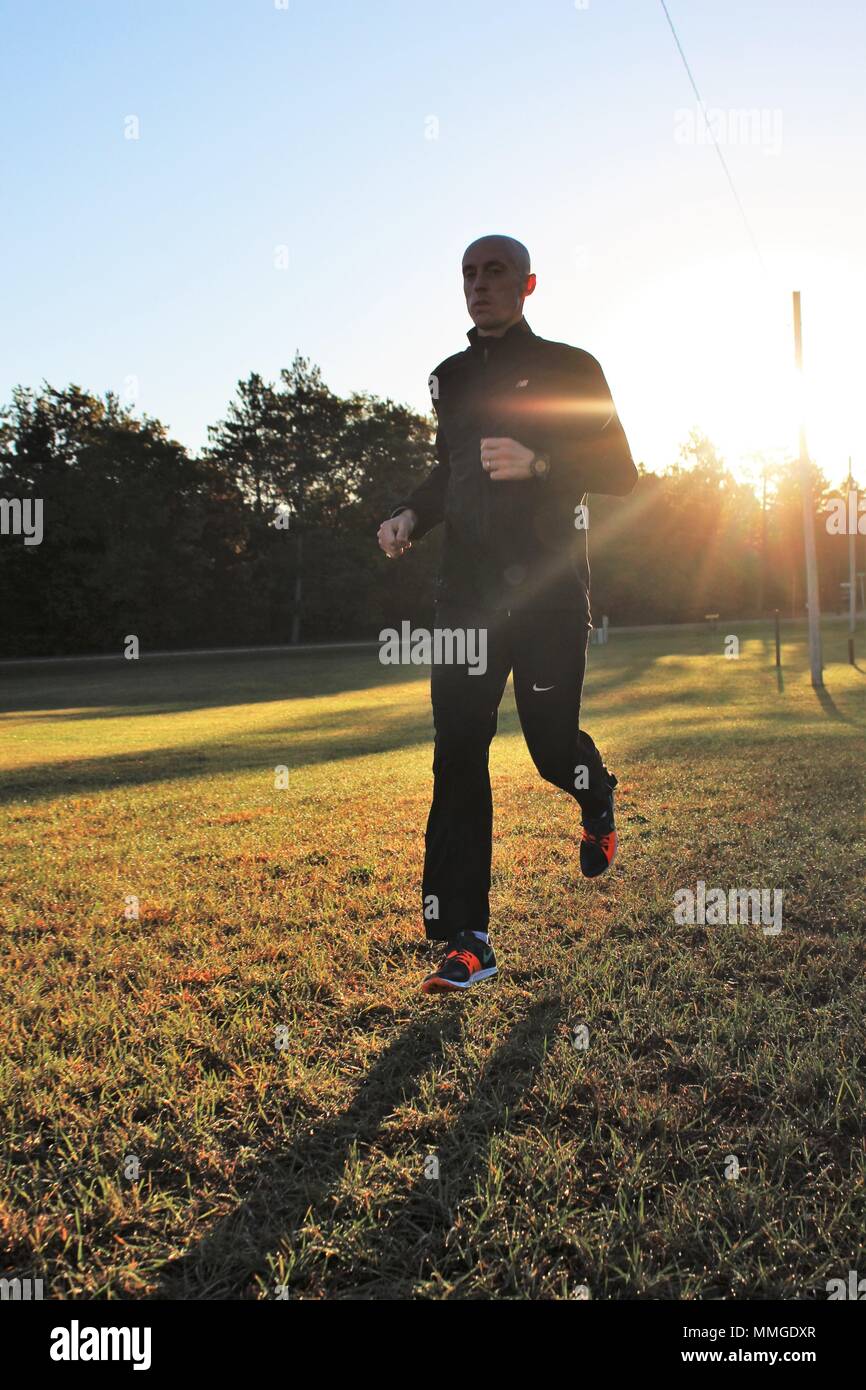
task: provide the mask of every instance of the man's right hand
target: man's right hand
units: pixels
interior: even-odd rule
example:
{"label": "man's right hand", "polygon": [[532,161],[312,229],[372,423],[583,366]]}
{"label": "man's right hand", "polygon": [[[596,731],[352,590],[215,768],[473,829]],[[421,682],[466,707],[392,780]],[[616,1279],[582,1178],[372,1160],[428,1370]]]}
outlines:
{"label": "man's right hand", "polygon": [[377,537],[379,546],[389,558],[398,558],[411,548],[410,536],[417,523],[416,513],[410,509],[404,509],[398,515],[383,522],[379,529]]}

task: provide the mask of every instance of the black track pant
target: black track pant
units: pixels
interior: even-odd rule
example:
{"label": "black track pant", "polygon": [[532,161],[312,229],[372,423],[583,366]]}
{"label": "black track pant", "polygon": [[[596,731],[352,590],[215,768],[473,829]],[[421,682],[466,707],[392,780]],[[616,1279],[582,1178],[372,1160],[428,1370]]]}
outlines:
{"label": "black track pant", "polygon": [[511,670],[517,707],[526,744],[541,777],[570,794],[590,814],[601,812],[610,783],[594,741],[578,727],[590,625],[582,613],[550,612],[473,613],[440,605],[435,616],[437,629],[487,628],[487,664],[485,674],[472,674],[469,664],[432,664],[431,691],[435,730],[433,798],[425,836],[426,849],[422,889],[425,931],[428,940],[451,940],[460,930],[487,930],[492,846],[492,801],[488,767],[489,746],[497,730],[497,711]]}

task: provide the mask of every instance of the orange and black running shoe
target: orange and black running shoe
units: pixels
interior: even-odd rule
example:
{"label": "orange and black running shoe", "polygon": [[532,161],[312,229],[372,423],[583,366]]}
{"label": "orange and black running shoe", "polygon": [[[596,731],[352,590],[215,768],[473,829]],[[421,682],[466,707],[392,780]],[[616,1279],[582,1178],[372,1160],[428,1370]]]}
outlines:
{"label": "orange and black running shoe", "polygon": [[450,944],[440,967],[423,981],[421,988],[424,993],[446,992],[465,989],[498,973],[498,969],[493,948],[468,930],[457,936]]}
{"label": "orange and black running shoe", "polygon": [[582,813],[582,830],[580,846],[580,866],[582,874],[589,879],[599,876],[609,868],[617,853],[618,839],[614,821],[614,809],[613,786],[608,794],[608,805],[600,815],[592,816]]}

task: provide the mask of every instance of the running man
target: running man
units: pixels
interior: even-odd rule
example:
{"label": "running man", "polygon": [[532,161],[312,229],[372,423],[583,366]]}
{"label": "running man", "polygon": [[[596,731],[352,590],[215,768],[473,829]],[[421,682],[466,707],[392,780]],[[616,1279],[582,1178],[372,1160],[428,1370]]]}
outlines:
{"label": "running man", "polygon": [[388,557],[397,558],[441,521],[446,527],[436,606],[436,628],[487,630],[487,662],[483,675],[465,665],[433,664],[431,690],[435,734],[433,798],[426,830],[421,902],[427,939],[449,943],[441,966],[421,984],[426,993],[463,990],[498,973],[488,930],[492,845],[492,800],[488,769],[489,747],[497,727],[497,712],[510,671],[523,734],[539,774],[578,801],[582,822],[579,862],[583,875],[592,879],[608,869],[617,850],[613,790],[617,783],[589,735],[578,726],[590,628],[587,494],[626,495],[635,485],[637,473],[600,364],[588,352],[535,335],[523,315],[524,301],[537,287],[527,248],[512,238],[495,234],[472,242],[462,260],[464,291],[470,319],[469,348],[444,360],[429,378],[437,426],[435,468],[378,529],[378,543]]}

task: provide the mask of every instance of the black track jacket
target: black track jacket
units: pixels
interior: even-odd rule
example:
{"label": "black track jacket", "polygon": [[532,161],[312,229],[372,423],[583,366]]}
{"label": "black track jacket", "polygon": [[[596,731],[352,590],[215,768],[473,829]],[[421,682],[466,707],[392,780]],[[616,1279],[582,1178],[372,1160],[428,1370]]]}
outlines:
{"label": "black track jacket", "polygon": [[[485,609],[588,610],[587,493],[626,495],[635,486],[637,472],[601,366],[588,352],[537,336],[523,318],[501,337],[479,336],[475,326],[468,332],[469,348],[444,360],[431,374],[430,387],[437,420],[436,465],[426,479],[392,511],[412,508],[418,517],[413,541],[444,520],[445,536],[437,600]],[[481,466],[482,437],[510,437],[551,459],[547,477],[494,482]]]}

